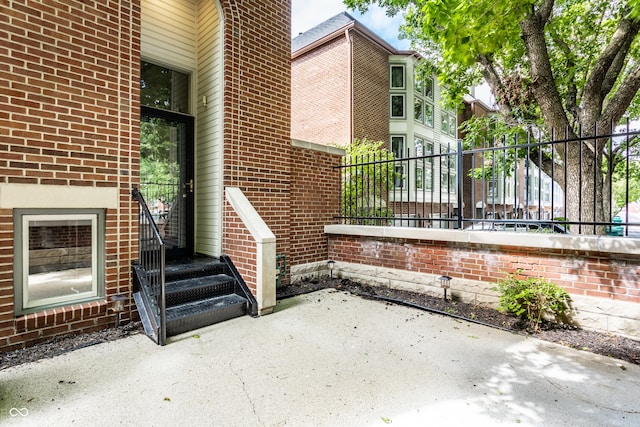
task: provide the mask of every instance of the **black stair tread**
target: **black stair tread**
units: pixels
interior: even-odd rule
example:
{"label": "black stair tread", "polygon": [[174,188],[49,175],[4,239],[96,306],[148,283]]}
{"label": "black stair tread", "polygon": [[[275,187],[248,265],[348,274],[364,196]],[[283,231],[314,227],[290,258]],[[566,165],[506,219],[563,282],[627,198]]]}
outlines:
{"label": "black stair tread", "polygon": [[166,311],[166,318],[168,322],[177,319],[191,316],[208,311],[213,312],[234,305],[246,304],[248,299],[236,294],[229,294],[178,305],[172,307],[168,307]]}
{"label": "black stair tread", "polygon": [[179,278],[183,278],[200,276],[210,274],[222,273],[224,269],[224,263],[217,258],[198,256],[189,258],[173,260],[168,262],[165,267],[165,276],[168,278],[174,277]]}
{"label": "black stair tread", "polygon": [[184,279],[172,281],[166,283],[166,292],[169,293],[181,292],[187,290],[195,288],[212,286],[229,283],[234,281],[233,278],[225,274],[219,274],[215,275]]}

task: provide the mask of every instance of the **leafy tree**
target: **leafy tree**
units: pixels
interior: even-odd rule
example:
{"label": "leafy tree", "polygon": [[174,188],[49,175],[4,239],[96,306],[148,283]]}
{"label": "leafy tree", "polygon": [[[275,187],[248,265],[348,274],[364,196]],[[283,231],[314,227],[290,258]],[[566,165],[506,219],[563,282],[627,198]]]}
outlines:
{"label": "leafy tree", "polygon": [[[149,118],[140,122],[141,130],[141,139],[140,143],[141,159],[140,172],[141,178],[141,182],[146,188],[143,194],[148,203],[153,199],[166,198],[167,188],[179,185],[180,171],[178,161],[176,157],[174,143],[171,136],[171,126],[167,126],[163,119],[153,118]],[[170,200],[164,200],[166,203]]]}
{"label": "leafy tree", "polygon": [[[616,167],[613,172],[612,187],[613,204],[612,208],[612,212],[617,212],[624,208],[627,202],[635,202],[640,201],[640,162],[630,159],[628,166],[625,157],[616,162]],[[637,156],[629,156],[631,159]]]}
{"label": "leafy tree", "polygon": [[341,209],[343,217],[360,217],[359,224],[373,224],[380,223],[381,219],[391,218],[392,213],[387,203],[389,190],[393,188],[395,174],[392,154],[384,147],[385,143],[381,141],[372,141],[365,139],[356,139],[345,148],[346,153],[344,165],[342,172],[342,198]]}
{"label": "leafy tree", "polygon": [[[640,0],[344,0],[347,6],[364,10],[372,3],[385,7],[391,15],[402,11],[405,15],[404,35],[412,40],[413,46],[434,64],[451,102],[459,99],[469,86],[484,78],[495,94],[501,115],[511,125],[532,125],[547,132],[548,136],[555,135],[572,140],[580,136],[590,138],[602,134],[620,121],[626,113],[636,118],[640,110],[637,94],[640,84],[640,43],[637,38],[640,27]],[[611,211],[607,191],[612,175],[605,166],[608,155],[612,171],[623,147],[610,147],[611,140],[594,138],[559,146],[552,157],[549,153],[532,159],[549,175],[555,161],[554,178],[564,189],[567,196],[567,214],[570,221],[606,221]]]}

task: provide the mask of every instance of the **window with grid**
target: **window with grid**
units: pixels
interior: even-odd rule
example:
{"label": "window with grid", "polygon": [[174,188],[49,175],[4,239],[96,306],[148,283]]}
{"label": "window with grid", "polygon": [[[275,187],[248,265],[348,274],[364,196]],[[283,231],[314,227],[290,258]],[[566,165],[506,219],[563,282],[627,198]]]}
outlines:
{"label": "window with grid", "polygon": [[442,134],[448,135],[456,138],[456,118],[454,114],[450,112],[442,111],[441,114],[441,130]]}
{"label": "window with grid", "polygon": [[455,193],[457,188],[457,160],[456,151],[449,146],[440,145],[440,155],[441,153],[440,162],[441,186],[440,191],[442,192]]}
{"label": "window with grid", "polygon": [[433,157],[427,157],[433,155],[433,143],[424,139],[424,138],[417,136],[414,139],[414,147],[416,160],[415,161],[415,183],[417,189],[432,190],[433,188]]}
{"label": "window with grid", "polygon": [[[391,137],[391,146],[393,154],[395,159],[402,159],[408,157],[408,148],[407,148],[405,136],[397,135]],[[395,186],[399,188],[405,188],[405,167],[404,162],[395,162]]]}
{"label": "window with grid", "polygon": [[414,117],[415,121],[430,127],[433,127],[433,117],[434,113],[433,102],[434,81],[431,76],[427,76],[423,70],[417,66],[414,75]]}

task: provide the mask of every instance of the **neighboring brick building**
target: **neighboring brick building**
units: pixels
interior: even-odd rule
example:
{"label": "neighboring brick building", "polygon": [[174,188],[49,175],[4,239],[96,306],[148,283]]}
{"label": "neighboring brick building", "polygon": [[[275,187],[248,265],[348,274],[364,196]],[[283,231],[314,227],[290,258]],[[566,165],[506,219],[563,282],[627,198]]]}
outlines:
{"label": "neighboring brick building", "polygon": [[388,126],[389,113],[388,102],[388,58],[395,53],[395,49],[361,25],[347,14],[342,13],[326,21],[293,39],[292,44],[292,138],[327,145],[346,145],[356,138],[367,138],[375,140],[388,140],[389,131]]}
{"label": "neighboring brick building", "polygon": [[[131,264],[138,256],[138,207],[130,195],[133,186],[139,186],[153,157],[149,141],[171,142],[162,164],[177,167],[173,207],[184,201],[183,217],[174,223],[165,218],[164,232],[174,239],[171,250],[217,256],[225,252],[233,256],[236,235],[223,236],[224,186],[239,187],[276,235],[278,253],[288,254],[290,237],[290,2],[286,0],[263,1],[211,0],[50,1],[16,0],[0,5],[0,68],[3,76],[0,82],[0,350],[25,346],[63,333],[96,330],[115,324],[109,298],[118,293],[127,296],[125,318],[135,316],[131,298]],[[145,186],[159,219],[166,217],[166,197]],[[79,275],[71,281],[54,280],[55,266],[72,265]],[[81,236],[68,243],[61,235]],[[35,271],[50,275],[35,281]]]}
{"label": "neighboring brick building", "polygon": [[[575,320],[584,327],[615,332],[635,337],[640,336],[640,318],[637,304],[640,300],[637,242],[633,239],[546,233],[515,234],[511,232],[443,229],[453,221],[435,215],[456,215],[458,193],[442,191],[462,174],[446,160],[455,157],[444,151],[455,147],[457,127],[455,113],[440,109],[440,87],[428,76],[414,80],[416,62],[421,58],[413,52],[398,52],[346,14],[341,14],[294,38],[292,45],[292,138],[320,144],[348,146],[357,137],[385,141],[400,161],[396,163],[396,175],[402,178],[386,196],[394,214],[394,220],[376,223],[347,220],[324,227],[327,243],[316,232],[307,240],[329,250],[327,258],[334,261],[332,273],[335,277],[355,280],[369,285],[395,288],[442,296],[439,279],[443,274],[452,277],[450,290],[453,298],[476,304],[496,305],[498,298],[494,283],[506,273],[519,272],[526,276],[545,277],[559,284],[573,295]],[[515,189],[504,180],[463,180],[462,201],[468,218],[488,218],[496,212],[524,217],[530,209],[521,193],[526,188],[544,202],[548,192],[542,175],[529,165],[531,180]],[[309,176],[291,187],[314,196],[304,203],[313,211],[330,199],[331,180],[310,186],[315,167],[326,159],[315,153],[300,164]],[[290,272],[293,279],[328,274],[327,262],[314,253],[307,257],[303,252]],[[460,121],[490,112],[487,107],[471,99],[461,113]],[[479,154],[475,165],[483,165],[486,159]],[[518,183],[525,183],[525,175],[518,172]],[[461,166],[466,172],[473,166],[470,161]],[[306,229],[299,226],[297,236],[305,236]],[[510,205],[496,206],[505,196]]]}
{"label": "neighboring brick building", "polygon": [[[517,177],[507,179],[502,172],[492,179],[473,179],[471,173],[463,174],[463,193],[464,217],[480,219],[486,218],[527,219],[550,219],[563,216],[564,206],[564,193],[560,186],[532,162],[527,163],[522,158],[518,164]],[[498,113],[483,102],[470,95],[466,95],[463,101],[463,107],[458,112],[458,122],[462,123],[474,117],[484,117]],[[483,152],[474,154],[473,162],[471,156],[463,156],[463,170],[470,170],[483,164]],[[464,139],[464,135],[460,130],[459,137]],[[470,226],[471,222],[463,225]]]}
{"label": "neighboring brick building", "polygon": [[[424,59],[415,51],[398,51],[346,13],[341,13],[294,38],[292,42],[292,138],[327,145],[347,146],[355,139],[366,139],[384,142],[397,159],[453,152],[457,150],[456,140],[457,120],[455,113],[441,107],[441,89],[435,77],[424,72],[419,65]],[[437,162],[414,162],[396,166],[396,189],[387,196],[395,212],[404,212],[393,216],[405,218],[432,218],[453,214],[457,201],[455,181],[457,173],[456,165]],[[407,219],[400,222],[414,221]]]}
{"label": "neighboring brick building", "polygon": [[456,116],[451,112],[440,107],[440,88],[433,76],[423,74],[416,66],[423,59],[417,52],[397,50],[346,13],[341,13],[294,38],[292,42],[292,138],[321,144],[345,146],[355,139],[367,139],[392,143],[393,136],[401,138],[402,156],[416,149],[414,138],[422,138],[426,143],[447,145],[456,141]]}

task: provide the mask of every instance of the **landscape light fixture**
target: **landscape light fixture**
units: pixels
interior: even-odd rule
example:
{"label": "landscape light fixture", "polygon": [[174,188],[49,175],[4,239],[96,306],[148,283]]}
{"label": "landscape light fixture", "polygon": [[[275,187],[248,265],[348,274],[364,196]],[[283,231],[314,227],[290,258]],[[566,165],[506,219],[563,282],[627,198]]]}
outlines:
{"label": "landscape light fixture", "polygon": [[333,271],[335,267],[335,261],[333,260],[329,260],[327,263],[330,273],[330,277],[332,280],[333,276]]}
{"label": "landscape light fixture", "polygon": [[450,282],[452,278],[449,276],[444,275],[440,277],[439,276],[440,285],[444,290],[444,300],[447,301],[447,291],[450,287]]}

